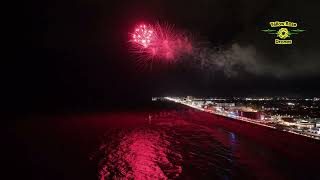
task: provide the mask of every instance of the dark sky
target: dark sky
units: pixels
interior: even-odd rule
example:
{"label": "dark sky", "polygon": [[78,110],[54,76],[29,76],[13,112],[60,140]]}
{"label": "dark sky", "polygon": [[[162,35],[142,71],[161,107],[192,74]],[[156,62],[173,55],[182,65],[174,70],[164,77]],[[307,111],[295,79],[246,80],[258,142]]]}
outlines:
{"label": "dark sky", "polygon": [[[14,35],[10,43],[15,49],[14,58],[6,69],[4,77],[5,89],[4,98],[8,108],[29,110],[76,107],[92,107],[148,100],[151,96],[178,95],[221,96],[260,95],[289,95],[314,96],[319,95],[320,70],[319,49],[320,39],[318,35],[320,31],[318,10],[319,4],[313,4],[317,1],[260,1],[248,0],[240,1],[226,0],[168,1],[157,0],[139,1],[73,0],[54,0],[50,1],[29,1],[14,9],[8,16],[11,22],[10,26]],[[250,64],[245,63],[245,70],[241,69],[231,76],[224,73],[225,69],[203,70],[184,63],[172,65],[160,65],[151,71],[140,71],[135,68],[135,58],[128,52],[127,45],[128,32],[136,22],[147,22],[164,21],[191,32],[204,39],[213,47],[220,46],[227,51],[236,44],[240,52],[253,49],[255,57]],[[298,22],[299,27],[308,30],[294,37],[294,45],[285,46],[273,45],[274,37],[259,30],[268,28],[268,21],[287,20]],[[250,53],[244,55],[243,63],[251,57]]]}

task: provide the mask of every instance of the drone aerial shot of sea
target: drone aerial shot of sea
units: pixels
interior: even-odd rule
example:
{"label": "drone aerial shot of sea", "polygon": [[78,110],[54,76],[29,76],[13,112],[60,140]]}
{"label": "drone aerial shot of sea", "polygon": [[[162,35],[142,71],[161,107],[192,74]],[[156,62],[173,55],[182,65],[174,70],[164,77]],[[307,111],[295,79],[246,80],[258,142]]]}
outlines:
{"label": "drone aerial shot of sea", "polygon": [[185,179],[244,179],[317,179],[317,163],[320,158],[319,152],[320,144],[318,140],[311,139],[293,134],[285,133],[265,127],[237,121],[224,117],[195,110],[189,107],[168,102],[154,102],[146,108],[137,109],[133,111],[116,111],[112,112],[62,115],[51,117],[38,116],[28,121],[21,121],[14,126],[20,131],[16,135],[17,141],[15,147],[18,155],[17,159],[21,165],[18,171],[26,177],[32,177],[36,179],[55,179],[62,176],[71,179],[81,178],[90,179]]}

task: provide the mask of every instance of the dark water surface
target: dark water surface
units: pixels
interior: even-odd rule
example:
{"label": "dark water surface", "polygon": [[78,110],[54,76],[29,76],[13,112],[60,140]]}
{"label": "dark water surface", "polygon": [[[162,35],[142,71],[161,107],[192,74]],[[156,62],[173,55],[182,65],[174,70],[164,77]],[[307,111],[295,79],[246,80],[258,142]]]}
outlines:
{"label": "dark water surface", "polygon": [[19,154],[17,157],[16,168],[25,178],[36,179],[318,179],[320,148],[318,141],[265,128],[235,121],[171,104],[143,111],[103,113],[75,116],[48,118],[39,117],[34,120],[19,122],[16,126],[17,130],[16,137],[18,141],[14,145]]}

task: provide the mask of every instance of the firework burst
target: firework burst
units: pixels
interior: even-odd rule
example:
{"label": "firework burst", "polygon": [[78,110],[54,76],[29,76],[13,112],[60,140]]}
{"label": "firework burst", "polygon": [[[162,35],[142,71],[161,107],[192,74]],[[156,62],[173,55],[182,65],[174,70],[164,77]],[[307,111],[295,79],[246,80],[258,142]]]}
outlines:
{"label": "firework burst", "polygon": [[152,40],[154,39],[153,32],[152,28],[148,26],[144,25],[141,25],[136,28],[134,33],[132,33],[133,42],[137,43],[137,44],[146,48],[150,45],[151,41]]}
{"label": "firework burst", "polygon": [[192,53],[192,45],[189,37],[184,33],[179,32],[175,30],[174,26],[167,24],[168,23],[162,24],[158,23],[154,25],[142,24],[138,25],[130,35],[130,51],[137,56],[137,64],[144,68],[150,66],[152,69],[152,64],[157,63],[173,63],[177,61],[181,56]]}

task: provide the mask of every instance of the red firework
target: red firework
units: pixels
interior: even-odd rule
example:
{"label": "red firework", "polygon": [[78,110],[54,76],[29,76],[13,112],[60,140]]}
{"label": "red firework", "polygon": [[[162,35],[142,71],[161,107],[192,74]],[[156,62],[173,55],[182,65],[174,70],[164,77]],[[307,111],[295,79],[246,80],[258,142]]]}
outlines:
{"label": "red firework", "polygon": [[156,60],[159,62],[172,63],[179,59],[180,56],[191,53],[192,49],[191,43],[189,38],[185,34],[176,32],[173,26],[166,24],[161,24],[157,23],[156,25],[150,25],[142,24],[137,26],[131,34],[131,38],[130,42],[132,43],[131,50],[134,54],[138,56],[138,64],[143,66],[150,65]]}
{"label": "red firework", "polygon": [[134,33],[132,34],[133,42],[137,43],[137,44],[142,46],[146,48],[150,45],[152,39],[153,41],[154,37],[153,34],[153,29],[149,26],[147,26],[143,24],[144,25],[141,25],[136,28]]}

